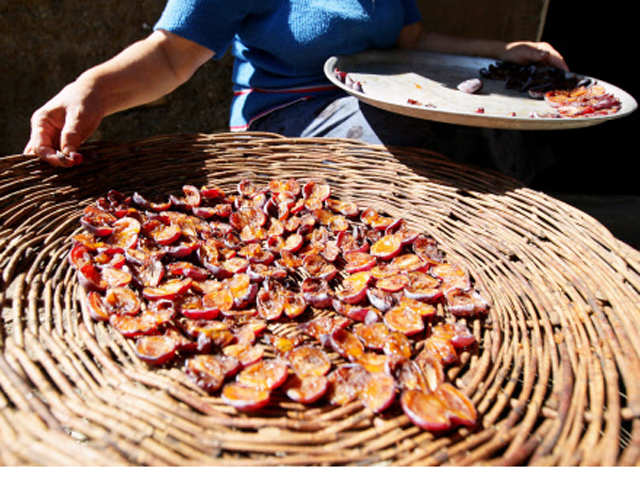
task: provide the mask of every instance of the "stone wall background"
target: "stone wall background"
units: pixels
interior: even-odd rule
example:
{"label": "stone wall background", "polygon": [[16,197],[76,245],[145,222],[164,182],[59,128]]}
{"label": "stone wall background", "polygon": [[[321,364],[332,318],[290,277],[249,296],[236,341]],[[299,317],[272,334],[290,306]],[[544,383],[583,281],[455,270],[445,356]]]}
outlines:
{"label": "stone wall background", "polygon": [[[148,35],[163,9],[164,0],[139,0],[135,2],[121,2],[110,0],[0,0],[0,129],[0,156],[20,152],[29,137],[29,120],[33,111],[43,104],[86,69],[110,58],[130,44]],[[209,132],[226,128],[229,109],[231,58],[228,54],[221,62],[208,62],[185,84],[153,106],[141,107],[107,117],[92,139],[124,142],[159,134]]]}
{"label": "stone wall background", "polygon": [[[113,56],[130,44],[148,35],[164,6],[166,0],[143,0],[124,2],[108,0],[0,0],[0,156],[21,152],[29,136],[29,120],[32,113],[84,70]],[[153,106],[147,106],[116,114],[104,120],[93,139],[124,142],[159,134],[226,131],[231,88],[230,81],[232,58],[227,54],[221,62],[209,61],[185,84]],[[466,0],[419,0],[427,28],[443,32],[499,38],[533,38],[537,32],[541,13],[548,0],[530,0],[519,2],[508,0],[495,0],[489,3]]]}

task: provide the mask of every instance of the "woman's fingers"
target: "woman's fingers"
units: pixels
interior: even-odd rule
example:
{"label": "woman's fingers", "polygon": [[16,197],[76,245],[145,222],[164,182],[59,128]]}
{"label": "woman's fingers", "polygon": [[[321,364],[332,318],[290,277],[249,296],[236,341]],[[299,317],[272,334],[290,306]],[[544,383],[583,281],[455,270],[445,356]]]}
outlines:
{"label": "woman's fingers", "polygon": [[44,107],[35,112],[31,119],[31,132],[29,141],[24,149],[24,153],[38,155],[40,159],[56,167],[68,167],[73,165],[70,161],[63,156],[57,154],[59,151],[59,136],[64,113],[58,109],[51,110]]}
{"label": "woman's fingers", "polygon": [[82,155],[77,151],[82,143],[92,134],[99,125],[101,117],[95,109],[87,106],[86,95],[83,89],[73,84],[70,84],[46,104],[35,112],[31,119],[31,131],[30,138],[23,152],[37,155],[44,161],[56,167],[68,167],[79,164],[83,161]]}
{"label": "woman's fingers", "polygon": [[568,71],[569,68],[561,54],[549,44],[545,42],[512,42],[507,44],[503,56],[503,60],[511,61],[522,64],[533,63],[544,63]]}

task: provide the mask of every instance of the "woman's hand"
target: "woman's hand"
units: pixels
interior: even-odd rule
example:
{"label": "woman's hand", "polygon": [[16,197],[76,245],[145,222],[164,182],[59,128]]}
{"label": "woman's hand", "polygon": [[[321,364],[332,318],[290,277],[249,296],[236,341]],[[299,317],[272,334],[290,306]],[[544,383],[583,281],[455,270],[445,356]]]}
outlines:
{"label": "woman's hand", "polygon": [[522,41],[506,42],[500,40],[478,39],[461,37],[433,32],[426,32],[421,23],[417,22],[406,26],[401,30],[396,43],[399,48],[426,50],[445,53],[493,58],[522,64],[526,64],[542,62],[561,69],[569,70],[562,56],[549,44],[545,42]]}
{"label": "woman's hand", "polygon": [[153,101],[167,94],[188,80],[199,67],[213,56],[214,52],[192,41],[169,32],[158,30],[142,40],[131,45],[111,59],[86,71],[33,114],[31,121],[31,136],[23,152],[37,155],[53,166],[69,167],[81,162],[83,157],[76,150],[96,129],[105,116]]}
{"label": "woman's hand", "polygon": [[543,42],[516,41],[505,44],[503,52],[499,55],[499,59],[521,64],[540,63],[544,63],[554,67],[569,71],[569,69],[561,54],[553,48],[550,44]]}
{"label": "woman's hand", "polygon": [[35,154],[51,165],[61,167],[69,167],[81,163],[82,157],[77,151],[79,147],[96,129],[104,116],[102,109],[93,90],[87,81],[79,79],[65,87],[42,107],[35,111],[31,118],[31,133],[29,141],[24,150],[24,154]]}

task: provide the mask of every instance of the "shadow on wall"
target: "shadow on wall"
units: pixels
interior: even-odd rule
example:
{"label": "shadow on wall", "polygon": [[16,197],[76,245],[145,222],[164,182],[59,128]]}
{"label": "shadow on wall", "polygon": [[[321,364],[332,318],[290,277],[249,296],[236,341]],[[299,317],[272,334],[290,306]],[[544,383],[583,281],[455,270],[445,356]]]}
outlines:
{"label": "shadow on wall", "polygon": [[[0,5],[0,49],[2,53],[0,75],[0,156],[21,152],[28,139],[30,117],[33,112],[86,69],[108,59],[130,44],[149,35],[164,6],[166,0],[141,0],[135,3],[104,0],[81,2],[73,0],[47,0],[25,2],[21,0],[4,0]],[[212,132],[227,129],[231,88],[231,58],[228,54],[221,62],[207,62],[185,85],[152,106],[138,108],[107,117],[92,139],[99,140],[128,141],[160,134],[179,133]]]}

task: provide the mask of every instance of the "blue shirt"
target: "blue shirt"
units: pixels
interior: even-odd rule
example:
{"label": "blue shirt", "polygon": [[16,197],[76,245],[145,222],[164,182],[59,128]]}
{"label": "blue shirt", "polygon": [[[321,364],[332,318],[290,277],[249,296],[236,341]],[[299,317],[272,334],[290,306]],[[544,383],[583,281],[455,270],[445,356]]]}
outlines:
{"label": "blue shirt", "polygon": [[420,13],[414,0],[169,0],[154,29],[163,29],[198,43],[214,51],[216,60],[222,57],[230,45],[235,58],[232,78],[234,95],[231,106],[230,125],[231,130],[243,130],[248,128],[251,122],[272,111],[313,96],[336,92],[335,88],[323,75],[323,64],[331,55],[348,55],[369,49],[393,47],[403,26],[420,21]]}

